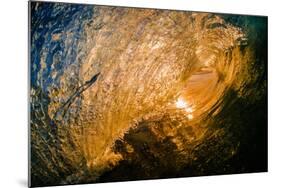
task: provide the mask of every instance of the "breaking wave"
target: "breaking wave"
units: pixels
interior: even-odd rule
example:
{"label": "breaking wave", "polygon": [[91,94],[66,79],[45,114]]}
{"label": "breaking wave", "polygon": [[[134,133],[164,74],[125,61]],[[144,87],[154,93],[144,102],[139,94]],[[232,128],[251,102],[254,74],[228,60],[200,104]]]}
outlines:
{"label": "breaking wave", "polygon": [[265,18],[207,13],[113,7],[100,6],[33,2],[31,6],[31,87],[30,95],[31,105],[31,160],[32,184],[37,185],[47,185],[159,178],[258,171],[266,169],[267,101],[267,31]]}

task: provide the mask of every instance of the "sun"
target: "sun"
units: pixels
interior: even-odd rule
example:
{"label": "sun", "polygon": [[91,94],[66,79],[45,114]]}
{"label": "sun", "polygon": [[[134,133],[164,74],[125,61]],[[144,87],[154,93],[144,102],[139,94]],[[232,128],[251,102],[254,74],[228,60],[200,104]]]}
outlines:
{"label": "sun", "polygon": [[192,112],[193,114],[194,109],[192,107],[187,101],[182,98],[178,98],[178,99],[175,104],[176,108],[184,110],[187,114],[187,118],[190,120],[194,118]]}
{"label": "sun", "polygon": [[181,98],[180,98],[175,102],[177,103],[175,103],[177,108],[182,109],[184,109],[188,107],[188,105],[185,100],[184,100]]}

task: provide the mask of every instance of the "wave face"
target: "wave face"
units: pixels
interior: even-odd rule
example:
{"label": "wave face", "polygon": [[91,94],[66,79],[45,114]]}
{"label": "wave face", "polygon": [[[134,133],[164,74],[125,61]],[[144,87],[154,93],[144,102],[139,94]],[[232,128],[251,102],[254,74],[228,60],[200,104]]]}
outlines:
{"label": "wave face", "polygon": [[133,180],[251,172],[267,171],[267,18],[259,17],[176,11],[54,3],[31,2],[31,85],[30,89],[31,123],[31,182],[33,186]]}

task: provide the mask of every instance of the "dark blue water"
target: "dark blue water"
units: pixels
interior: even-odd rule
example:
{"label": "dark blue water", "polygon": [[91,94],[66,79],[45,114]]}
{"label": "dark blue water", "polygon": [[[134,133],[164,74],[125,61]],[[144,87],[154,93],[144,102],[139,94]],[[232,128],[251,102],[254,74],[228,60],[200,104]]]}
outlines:
{"label": "dark blue water", "polygon": [[[76,64],[78,60],[78,43],[82,40],[82,36],[84,25],[92,18],[93,12],[93,6],[72,4],[50,3],[41,3],[37,4],[33,3],[31,5],[31,66],[31,87],[41,87],[44,92],[47,92],[48,85],[57,85],[57,78],[61,75],[63,70],[68,66],[72,64]],[[50,75],[52,65],[54,70],[59,72],[54,79]],[[42,56],[47,68],[42,68],[40,62]],[[60,36],[54,40],[53,36],[57,35]],[[40,76],[38,75],[40,70],[43,70]],[[56,65],[54,62],[54,58],[56,58]],[[67,36],[71,34],[71,38]]]}

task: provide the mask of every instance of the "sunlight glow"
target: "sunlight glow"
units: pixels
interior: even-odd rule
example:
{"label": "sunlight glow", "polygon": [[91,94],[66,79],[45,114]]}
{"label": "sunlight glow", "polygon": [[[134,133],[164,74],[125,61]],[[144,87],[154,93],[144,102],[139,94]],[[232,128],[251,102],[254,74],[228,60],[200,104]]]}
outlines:
{"label": "sunlight glow", "polygon": [[193,109],[188,103],[188,102],[181,98],[178,98],[178,99],[175,104],[177,108],[185,110],[187,113],[187,117],[189,120],[193,119],[193,115],[192,114],[194,110]]}
{"label": "sunlight glow", "polygon": [[179,98],[176,102],[176,107],[182,109],[186,108],[189,106],[187,104],[183,99]]}

